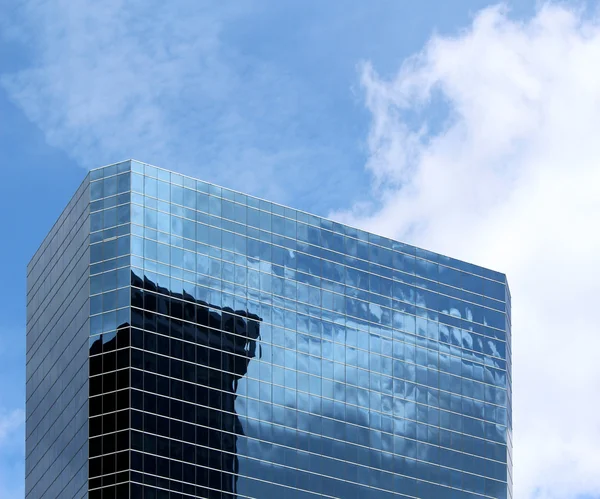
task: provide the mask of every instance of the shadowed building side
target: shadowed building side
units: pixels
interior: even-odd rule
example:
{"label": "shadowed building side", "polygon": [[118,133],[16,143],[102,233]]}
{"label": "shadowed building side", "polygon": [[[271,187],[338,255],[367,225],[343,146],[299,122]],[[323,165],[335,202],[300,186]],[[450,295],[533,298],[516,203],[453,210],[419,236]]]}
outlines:
{"label": "shadowed building side", "polygon": [[[106,427],[116,432],[105,435],[101,424],[92,424],[90,435],[90,488],[122,482],[131,463],[131,469],[157,476],[156,485],[162,472],[167,480],[173,464],[165,461],[179,455],[185,463],[194,465],[196,492],[210,498],[236,498],[238,469],[237,446],[238,435],[244,435],[241,422],[235,410],[236,393],[239,379],[246,374],[250,360],[256,356],[258,340],[260,336],[260,317],[246,312],[217,307],[196,299],[188,293],[174,293],[146,277],[142,278],[131,272],[131,303],[132,325],[125,323],[120,325],[116,334],[110,334],[93,342],[90,347],[92,376],[90,386],[90,417],[93,422],[100,417],[113,419]],[[144,457],[139,459],[136,450],[147,452],[143,440],[148,440],[129,423],[127,408],[134,410],[132,421],[139,420],[137,409],[143,410],[140,431],[160,435],[160,445],[156,445],[156,461]],[[190,459],[184,459],[176,428],[181,420],[195,425],[194,452]],[[132,430],[131,457],[126,453],[129,426]],[[176,409],[172,399],[181,400],[181,406],[186,405],[187,411]],[[183,376],[183,371],[189,372],[193,364],[195,376]],[[152,418],[157,419],[150,429],[144,424]],[[193,418],[183,416],[192,414],[190,407],[194,407]],[[107,479],[107,469],[115,474]],[[114,412],[115,416],[101,414]],[[94,428],[103,432],[97,435]],[[127,406],[131,395],[131,406]]]}

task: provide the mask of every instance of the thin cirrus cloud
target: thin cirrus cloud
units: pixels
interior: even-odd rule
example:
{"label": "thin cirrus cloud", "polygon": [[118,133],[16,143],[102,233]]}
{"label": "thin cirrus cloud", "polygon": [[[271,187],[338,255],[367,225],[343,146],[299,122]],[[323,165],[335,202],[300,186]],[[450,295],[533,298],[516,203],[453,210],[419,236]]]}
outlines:
{"label": "thin cirrus cloud", "polygon": [[[6,37],[27,50],[23,62],[1,76],[0,83],[11,99],[44,134],[49,144],[65,151],[81,165],[90,168],[131,157],[188,173],[200,175],[209,180],[282,201],[299,193],[311,196],[302,179],[327,174],[317,168],[318,162],[340,160],[340,154],[317,136],[308,144],[302,140],[310,133],[297,117],[303,107],[312,106],[316,118],[321,110],[316,100],[300,99],[303,83],[290,78],[286,69],[276,62],[256,56],[250,48],[230,42],[232,26],[245,26],[268,8],[261,0],[247,0],[239,2],[199,2],[184,0],[175,8],[169,3],[113,0],[102,2],[58,0],[51,2],[28,0],[21,3],[4,23]],[[275,36],[276,27],[268,26]]]}
{"label": "thin cirrus cloud", "polygon": [[595,312],[600,294],[600,140],[600,24],[565,6],[545,5],[529,20],[516,22],[502,5],[479,11],[469,28],[454,37],[433,36],[422,51],[405,61],[393,79],[382,78],[368,62],[361,66],[362,85],[372,120],[368,142],[370,154],[366,167],[373,179],[373,201],[359,203],[350,211],[333,213],[334,218],[507,272],[513,299],[514,481],[516,499],[560,499],[600,495],[600,435],[598,391],[600,387],[600,337]]}

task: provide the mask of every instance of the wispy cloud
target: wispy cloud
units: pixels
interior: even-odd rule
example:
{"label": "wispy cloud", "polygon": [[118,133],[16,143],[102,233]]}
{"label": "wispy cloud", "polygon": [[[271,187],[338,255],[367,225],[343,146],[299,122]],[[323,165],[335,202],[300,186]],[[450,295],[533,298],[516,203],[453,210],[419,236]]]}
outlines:
{"label": "wispy cloud", "polygon": [[600,232],[598,228],[600,209],[600,143],[597,138],[600,120],[600,24],[562,6],[546,5],[526,22],[514,21],[502,6],[479,11],[469,28],[455,37],[434,36],[422,51],[406,61],[393,79],[382,79],[368,62],[361,69],[362,81],[372,122],[369,139],[370,158],[366,166],[374,178],[373,202],[356,206],[352,212],[333,214],[337,218],[507,272],[513,293],[514,413],[514,470],[516,499],[561,499],[600,493],[600,428],[598,424],[600,375],[598,326],[594,313],[600,293]]}
{"label": "wispy cloud", "polygon": [[[178,2],[177,9],[165,2],[108,0],[104,2],[56,0],[51,2],[26,0],[5,23],[5,27],[18,26],[19,30],[7,29],[7,34],[28,50],[22,69],[4,74],[0,81],[10,97],[44,133],[49,143],[65,151],[86,168],[130,157],[201,176],[210,180],[283,201],[293,196],[306,196],[320,203],[319,188],[309,189],[305,177],[326,179],[336,174],[344,183],[349,176],[332,169],[346,153],[328,143],[322,132],[324,105],[319,95],[301,92],[302,80],[291,76],[292,61],[277,60],[254,53],[252,47],[237,40],[231,43],[231,30],[251,33],[250,39],[266,29],[276,44],[280,19],[267,16],[268,7],[260,0],[198,2],[189,0]],[[268,23],[249,28],[248,23]],[[348,81],[343,90],[351,94]]]}
{"label": "wispy cloud", "polygon": [[[26,40],[36,55],[34,64],[18,73],[4,76],[3,82],[13,99],[20,104],[30,119],[42,128],[51,144],[66,149],[86,166],[96,165],[126,151],[163,160],[177,148],[177,143],[213,135],[217,129],[226,130],[236,117],[220,115],[223,102],[239,82],[224,60],[219,41],[219,33],[224,19],[236,14],[227,9],[210,10],[196,2],[183,2],[176,10],[159,3],[126,2],[115,0],[100,3],[59,1],[43,2],[31,0],[19,11],[21,25],[29,36]],[[204,128],[184,129],[195,113],[205,113],[215,119]],[[179,99],[183,94],[193,92],[202,95],[201,99]]]}

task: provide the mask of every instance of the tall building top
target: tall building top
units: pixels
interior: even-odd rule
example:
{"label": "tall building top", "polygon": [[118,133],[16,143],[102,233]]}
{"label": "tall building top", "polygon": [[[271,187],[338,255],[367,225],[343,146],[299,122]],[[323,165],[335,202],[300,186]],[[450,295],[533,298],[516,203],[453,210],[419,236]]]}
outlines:
{"label": "tall building top", "polygon": [[298,209],[287,206],[190,176],[133,159],[102,166],[89,171],[91,181],[103,179],[128,171],[156,179],[162,182],[173,184],[189,189],[225,199],[235,203],[244,204],[252,208],[293,220],[334,233],[358,240],[366,242],[371,246],[375,246],[416,257],[420,260],[424,260],[506,284],[506,275],[501,272],[477,265],[370,232]]}
{"label": "tall building top", "polygon": [[510,296],[503,274],[138,161],[129,160],[90,171],[29,264],[27,280],[27,497],[165,497],[256,498],[285,496],[290,499],[328,498],[512,499],[512,426]]}

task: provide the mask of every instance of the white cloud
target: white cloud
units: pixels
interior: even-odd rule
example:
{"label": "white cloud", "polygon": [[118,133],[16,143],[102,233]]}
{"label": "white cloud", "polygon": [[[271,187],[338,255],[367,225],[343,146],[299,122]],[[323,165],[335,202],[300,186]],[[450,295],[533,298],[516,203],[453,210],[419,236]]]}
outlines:
{"label": "white cloud", "polygon": [[256,3],[252,0],[236,3],[181,1],[175,10],[169,3],[114,0],[91,2],[25,0],[4,22],[5,35],[26,49],[27,56],[18,70],[1,75],[0,82],[12,100],[44,134],[49,144],[63,150],[85,168],[94,167],[131,157],[262,194],[282,198],[280,188],[286,177],[276,173],[283,167],[288,175],[297,175],[326,148],[316,143],[312,149],[300,146],[295,139],[293,114],[300,108],[295,84],[281,67],[247,54],[247,48],[224,42],[224,31],[244,18]]}
{"label": "white cloud", "polygon": [[[198,71],[198,66],[205,65],[215,81],[220,71],[217,61],[209,59],[218,41],[219,20],[195,8],[185,23],[185,15],[175,27],[173,15],[157,7],[149,10],[144,19],[135,19],[135,9],[129,8],[120,0],[97,3],[76,3],[60,0],[53,3],[28,1],[23,13],[24,31],[31,34],[30,38],[23,38],[36,52],[36,63],[18,73],[4,76],[3,82],[13,99],[22,106],[27,116],[46,133],[50,144],[66,148],[86,165],[97,165],[98,159],[93,153],[102,157],[113,150],[124,140],[122,134],[126,131],[133,147],[142,138],[159,150],[172,140],[170,127],[161,105],[188,86],[199,88],[217,100],[220,88]],[[192,38],[190,31],[195,31],[198,35]]]}
{"label": "white cloud", "polygon": [[[600,493],[600,426],[597,421],[600,363],[596,360],[600,339],[594,315],[599,290],[600,207],[600,26],[563,7],[546,6],[527,22],[513,21],[501,7],[479,12],[471,27],[454,37],[434,37],[422,52],[406,62],[394,80],[384,80],[367,64],[362,70],[362,81],[373,120],[368,145],[371,153],[367,167],[375,178],[374,203],[358,205],[352,213],[337,213],[336,218],[508,273],[513,296],[515,482],[516,498],[560,499],[586,493]],[[258,193],[257,183],[269,184],[276,166],[290,164],[304,153],[283,145],[275,131],[288,126],[302,104],[277,92],[283,75],[267,64],[245,60],[222,45],[220,35],[223,24],[239,15],[235,7],[203,9],[200,2],[180,3],[176,11],[163,5],[109,0],[102,3],[30,0],[23,3],[27,29],[12,36],[27,36],[36,64],[2,78],[11,97],[54,143],[88,167],[131,156],[181,170],[201,164],[217,173],[226,164],[236,171],[235,181]],[[0,423],[0,444],[14,429],[13,423]],[[264,102],[278,104],[277,116],[263,112]],[[446,113],[441,127],[428,119]],[[313,158],[324,153],[317,148]]]}
{"label": "white cloud", "polygon": [[[351,212],[333,214],[338,219],[508,273],[513,299],[514,467],[515,499],[561,499],[600,492],[600,426],[598,422],[600,379],[600,332],[596,315],[600,293],[600,92],[600,25],[563,6],[545,5],[528,21],[514,21],[501,5],[478,12],[469,28],[453,37],[435,35],[421,52],[405,62],[392,80],[382,79],[368,63],[361,68],[362,81],[372,121],[368,143],[371,156],[366,166],[374,178],[373,203],[356,205]],[[434,123],[441,112],[445,121]]]}

